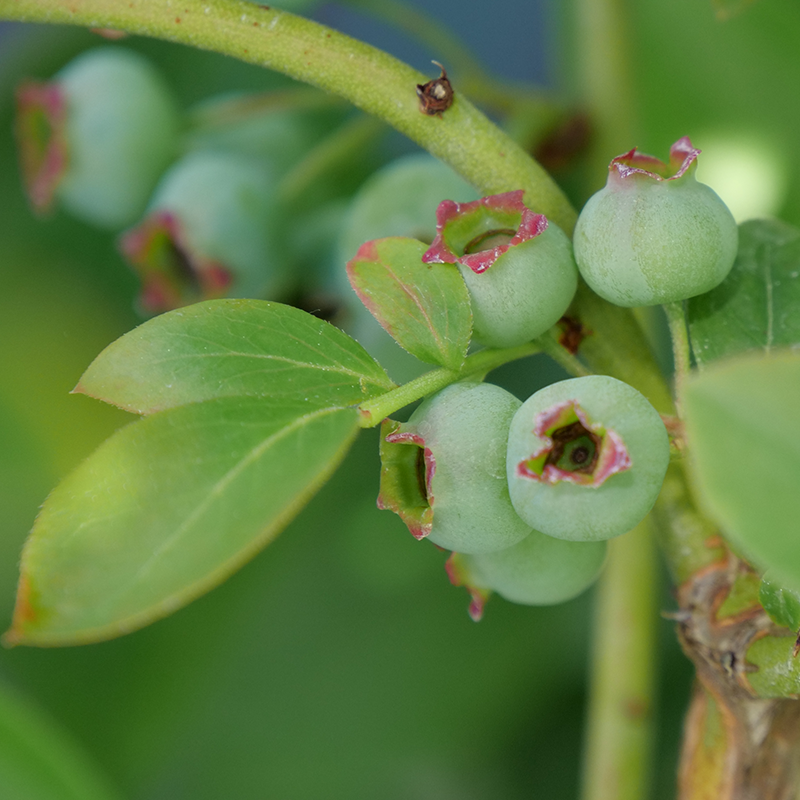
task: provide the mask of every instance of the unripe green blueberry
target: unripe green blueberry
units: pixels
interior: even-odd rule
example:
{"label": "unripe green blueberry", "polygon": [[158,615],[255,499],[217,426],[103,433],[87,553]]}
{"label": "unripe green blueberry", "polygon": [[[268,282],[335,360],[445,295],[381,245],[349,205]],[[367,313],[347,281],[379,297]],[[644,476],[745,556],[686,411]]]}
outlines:
{"label": "unripe green blueberry", "polygon": [[573,541],[600,541],[625,533],[637,525],[651,509],[659,493],[669,461],[669,437],[660,416],[643,395],[629,385],[608,376],[588,376],[564,381],[548,386],[531,396],[516,413],[509,429],[507,472],[511,501],[518,514],[528,525],[550,536]]}
{"label": "unripe green blueberry", "polygon": [[447,570],[452,584],[466,586],[472,597],[469,613],[477,621],[481,616],[485,602],[490,592],[495,592],[511,602],[529,605],[549,605],[563,602],[579,595],[595,581],[604,565],[607,547],[607,542],[573,542],[557,539],[533,530],[527,537],[515,545],[500,551],[477,555],[453,554],[447,562]]}
{"label": "unripe green blueberry", "polygon": [[606,186],[589,200],[581,212],[574,233],[575,257],[582,277],[597,294],[615,304],[628,307],[653,305],[682,300],[708,291],[723,281],[732,267],[738,247],[738,230],[732,214],[712,189],[695,178],[696,158],[700,151],[692,147],[688,136],[671,146],[669,166],[654,157],[638,153],[635,149],[612,160]]}
{"label": "unripe green blueberry", "polygon": [[141,213],[159,176],[176,152],[179,124],[177,109],[159,74],[141,55],[114,45],[84,52],[58,73],[50,83],[27,82],[18,91],[19,113],[17,131],[27,188],[34,207],[46,212],[55,197],[74,215],[101,227],[118,228],[130,223]]}
{"label": "unripe green blueberry", "polygon": [[440,547],[466,553],[484,553],[509,547],[527,536],[531,529],[516,514],[510,503],[505,475],[505,448],[509,424],[520,403],[513,395],[494,385],[478,383],[457,383],[422,402],[406,423],[386,422],[383,429],[381,489],[378,504],[399,514],[416,538],[426,538]]}
{"label": "unripe green blueberry", "polygon": [[442,202],[437,210],[437,237],[422,259],[427,263],[456,263],[470,292],[475,338],[489,347],[510,347],[524,343],[542,334],[560,319],[571,302],[577,287],[577,271],[569,239],[557,226],[524,206],[522,190],[482,198],[471,203]]}
{"label": "unripe green blueberry", "polygon": [[288,280],[274,230],[277,213],[270,170],[259,160],[234,153],[202,151],[187,155],[171,167],[159,183],[143,221],[120,239],[121,250],[140,276],[143,285],[141,303],[145,311],[157,313],[200,300],[224,296],[277,298],[285,290]]}

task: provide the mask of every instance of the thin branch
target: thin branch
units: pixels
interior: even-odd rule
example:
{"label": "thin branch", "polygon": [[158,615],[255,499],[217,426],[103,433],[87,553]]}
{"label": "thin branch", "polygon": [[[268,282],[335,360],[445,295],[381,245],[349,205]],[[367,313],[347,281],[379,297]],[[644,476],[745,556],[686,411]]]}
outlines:
{"label": "thin branch", "polygon": [[360,425],[365,428],[376,426],[386,417],[398,410],[459,380],[481,377],[490,371],[511,361],[535,354],[542,350],[537,341],[515,347],[503,349],[489,349],[481,350],[467,357],[462,369],[458,371],[442,368],[430,371],[399,387],[371,400],[362,403],[359,407],[361,416]]}

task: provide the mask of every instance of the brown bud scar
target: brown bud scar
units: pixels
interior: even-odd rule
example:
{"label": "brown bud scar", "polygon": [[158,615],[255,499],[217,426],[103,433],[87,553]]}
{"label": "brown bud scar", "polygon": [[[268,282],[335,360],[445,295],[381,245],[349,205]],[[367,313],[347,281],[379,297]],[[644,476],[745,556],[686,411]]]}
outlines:
{"label": "brown bud scar", "polygon": [[444,67],[434,60],[433,63],[441,69],[441,76],[422,85],[417,85],[416,91],[420,101],[420,111],[428,115],[440,115],[452,105],[454,93]]}
{"label": "brown bud scar", "polygon": [[558,340],[560,344],[572,355],[576,355],[581,343],[587,336],[591,335],[592,331],[587,330],[581,321],[576,318],[564,315],[557,323],[561,328],[561,333]]}

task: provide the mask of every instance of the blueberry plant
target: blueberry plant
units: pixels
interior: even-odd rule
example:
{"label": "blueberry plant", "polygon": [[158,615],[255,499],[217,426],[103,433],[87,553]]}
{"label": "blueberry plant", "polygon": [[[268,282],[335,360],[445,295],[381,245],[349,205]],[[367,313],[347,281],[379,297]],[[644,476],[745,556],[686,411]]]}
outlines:
{"label": "blueberry plant", "polygon": [[[432,79],[378,50],[286,10],[236,0],[130,3],[95,0],[0,0],[0,19],[91,27],[112,40],[128,33],[187,44],[283,73],[330,94],[300,88],[207,96],[187,116],[172,95],[167,77],[123,39],[90,47],[50,75],[31,76],[17,87],[15,128],[21,175],[34,213],[63,213],[114,235],[118,253],[136,277],[139,324],[111,343],[85,368],[73,391],[141,417],[118,430],[57,484],[44,501],[21,553],[16,604],[4,644],[43,647],[90,644],[120,637],[167,617],[224,581],[278,535],[329,481],[347,480],[355,451],[369,469],[377,505],[407,548],[423,548],[482,627],[498,605],[551,606],[577,598],[595,583],[594,650],[582,786],[584,800],[648,797],[653,753],[655,642],[660,601],[697,673],[677,771],[680,798],[795,798],[800,786],[800,354],[800,230],[771,218],[738,223],[718,193],[697,178],[701,141],[676,131],[667,158],[605,147],[633,130],[626,115],[636,106],[619,55],[593,55],[592,36],[610,43],[625,14],[612,2],[576,3],[592,32],[585,41],[589,120],[531,92],[491,84],[445,32],[438,38],[465,73],[447,63]],[[0,776],[12,776],[20,798],[115,796],[96,776],[69,769],[36,741],[37,723],[0,694]],[[521,397],[493,378],[542,368],[545,357],[562,372]],[[428,152],[392,157],[374,146],[387,123]],[[671,606],[658,598],[657,546],[674,585]],[[559,169],[559,155],[584,167],[565,171],[562,189],[539,162]],[[41,787],[42,762],[71,793]],[[358,449],[371,428],[381,463]],[[399,24],[409,10],[389,4],[380,8]],[[348,513],[334,504],[324,512],[329,522]],[[470,92],[497,119],[495,123],[470,101]],[[667,358],[659,360],[659,337],[668,340]],[[372,116],[352,115],[343,100]]]}

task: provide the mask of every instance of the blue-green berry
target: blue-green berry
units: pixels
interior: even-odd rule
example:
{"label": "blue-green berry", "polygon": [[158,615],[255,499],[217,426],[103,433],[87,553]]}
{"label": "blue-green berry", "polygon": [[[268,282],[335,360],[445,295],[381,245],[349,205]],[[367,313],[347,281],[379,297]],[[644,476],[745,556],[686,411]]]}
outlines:
{"label": "blue-green berry", "polygon": [[144,57],[123,47],[108,46],[87,51],[68,64],[48,83],[27,82],[18,89],[19,113],[17,131],[28,193],[35,208],[46,211],[55,199],[76,216],[100,227],[119,228],[131,223],[141,214],[160,174],[176,153],[179,128],[179,116],[174,101],[158,73]]}
{"label": "blue-green berry", "polygon": [[510,497],[516,511],[528,525],[550,536],[573,541],[600,541],[625,533],[637,525],[651,509],[659,493],[669,461],[669,437],[660,416],[643,395],[627,384],[608,376],[588,376],[564,381],[548,386],[531,396],[516,413],[509,429],[507,468]]}
{"label": "blue-green berry", "polygon": [[738,247],[738,230],[732,214],[713,189],[695,179],[696,158],[700,151],[692,147],[687,136],[672,145],[669,164],[634,150],[613,159],[610,165],[607,184],[588,201],[579,216],[574,235],[575,257],[582,276],[595,292],[612,303],[626,307],[655,305],[681,300],[709,291],[723,281],[732,267]]}
{"label": "blue-green berry", "polygon": [[477,555],[453,554],[447,562],[447,568],[452,584],[466,586],[471,595],[470,614],[476,620],[481,617],[485,602],[492,591],[512,602],[529,605],[552,605],[572,599],[583,592],[596,580],[604,565],[607,547],[607,542],[572,542],[554,538],[534,530],[524,539],[515,545],[500,551]]}
{"label": "blue-green berry", "polygon": [[484,553],[509,547],[527,536],[531,530],[515,512],[510,502],[505,474],[505,447],[510,422],[521,401],[495,385],[465,382],[452,385],[423,402],[406,423],[386,421],[382,429],[382,472],[379,505],[399,514],[416,538],[426,538],[440,547],[465,553]]}
{"label": "blue-green berry", "polygon": [[557,322],[567,309],[576,291],[578,274],[569,239],[557,226],[524,206],[522,190],[482,198],[474,202],[462,203],[446,200],[437,208],[437,237],[423,257],[424,263],[456,263],[470,293],[475,339],[489,347],[510,347],[524,343],[540,335]]}

